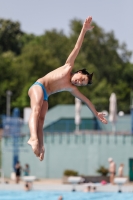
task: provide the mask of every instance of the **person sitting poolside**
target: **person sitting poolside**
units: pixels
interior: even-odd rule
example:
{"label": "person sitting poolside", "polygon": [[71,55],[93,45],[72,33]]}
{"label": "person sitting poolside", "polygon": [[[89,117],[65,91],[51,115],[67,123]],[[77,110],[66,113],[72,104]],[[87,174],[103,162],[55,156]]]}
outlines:
{"label": "person sitting poolside", "polygon": [[31,189],[31,185],[28,181],[26,184],[25,182],[25,188],[24,186],[25,191],[30,191]]}
{"label": "person sitting poolside", "polygon": [[84,192],[90,192],[91,190],[91,186],[87,186],[84,190]]}
{"label": "person sitting poolside", "polygon": [[96,187],[94,186],[92,186],[88,185],[84,190],[84,192],[95,192],[96,191]]}

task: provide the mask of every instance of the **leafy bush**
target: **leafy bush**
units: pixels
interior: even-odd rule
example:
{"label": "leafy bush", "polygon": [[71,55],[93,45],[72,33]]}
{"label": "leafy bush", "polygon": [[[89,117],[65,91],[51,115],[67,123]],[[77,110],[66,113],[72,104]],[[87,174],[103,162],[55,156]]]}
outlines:
{"label": "leafy bush", "polygon": [[109,170],[103,166],[102,166],[97,170],[97,174],[98,173],[104,176],[108,176],[107,175],[109,172]]}
{"label": "leafy bush", "polygon": [[66,176],[78,176],[78,172],[73,170],[65,170],[63,174]]}

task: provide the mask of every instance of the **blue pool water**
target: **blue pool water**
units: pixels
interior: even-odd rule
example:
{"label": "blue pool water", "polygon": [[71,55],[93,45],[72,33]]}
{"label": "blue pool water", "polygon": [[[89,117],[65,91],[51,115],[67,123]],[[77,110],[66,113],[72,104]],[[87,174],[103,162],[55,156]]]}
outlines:
{"label": "blue pool water", "polygon": [[0,200],[58,200],[59,195],[60,196],[63,196],[63,200],[127,200],[133,200],[133,193],[105,193],[101,192],[97,193],[92,193],[74,192],[57,192],[39,191],[31,191],[27,192],[23,191],[0,191]]}

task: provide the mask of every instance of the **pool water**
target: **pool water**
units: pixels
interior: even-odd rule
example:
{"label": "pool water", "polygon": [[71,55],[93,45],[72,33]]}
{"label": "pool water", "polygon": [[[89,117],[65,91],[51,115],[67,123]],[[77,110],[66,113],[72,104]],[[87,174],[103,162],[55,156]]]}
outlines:
{"label": "pool water", "polygon": [[102,192],[92,193],[74,192],[57,192],[39,191],[27,191],[29,192],[21,191],[0,191],[0,200],[58,200],[58,197],[61,196],[63,197],[63,200],[127,200],[133,200],[133,193],[106,193]]}

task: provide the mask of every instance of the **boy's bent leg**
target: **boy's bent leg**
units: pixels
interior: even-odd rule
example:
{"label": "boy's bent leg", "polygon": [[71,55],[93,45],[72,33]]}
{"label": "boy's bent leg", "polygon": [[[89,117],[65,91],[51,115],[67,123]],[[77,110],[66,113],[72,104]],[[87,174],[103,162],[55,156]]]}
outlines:
{"label": "boy's bent leg", "polygon": [[44,101],[42,107],[39,119],[38,126],[38,132],[39,146],[40,153],[39,158],[41,162],[44,158],[44,155],[45,151],[43,139],[44,136],[43,131],[43,126],[46,113],[48,109],[48,102],[46,101]]}
{"label": "boy's bent leg", "polygon": [[37,132],[38,126],[39,117],[40,115],[43,103],[43,93],[41,88],[39,87],[34,86],[34,87],[29,90],[31,90],[29,95],[31,102],[31,109],[32,109],[29,121],[29,125],[30,131],[31,136],[28,142],[29,146],[30,144],[32,148],[34,153],[39,157],[39,141]]}

